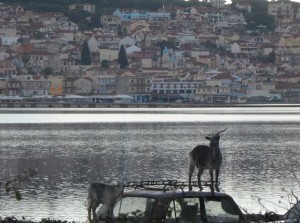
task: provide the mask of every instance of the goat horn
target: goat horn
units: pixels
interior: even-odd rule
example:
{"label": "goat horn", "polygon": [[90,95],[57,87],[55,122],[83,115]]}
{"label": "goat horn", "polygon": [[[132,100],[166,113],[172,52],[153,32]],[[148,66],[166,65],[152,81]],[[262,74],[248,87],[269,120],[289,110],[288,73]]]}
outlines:
{"label": "goat horn", "polygon": [[227,130],[227,128],[224,128],[226,129],[219,131],[221,132],[219,132],[214,135],[218,135],[223,132]]}
{"label": "goat horn", "polygon": [[209,134],[205,137],[213,137],[214,135],[212,132],[211,134]]}

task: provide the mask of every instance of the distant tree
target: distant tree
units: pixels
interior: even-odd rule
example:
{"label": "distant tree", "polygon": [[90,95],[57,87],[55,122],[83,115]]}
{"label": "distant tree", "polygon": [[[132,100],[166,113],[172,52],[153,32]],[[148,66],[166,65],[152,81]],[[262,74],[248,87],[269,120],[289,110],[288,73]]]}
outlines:
{"label": "distant tree", "polygon": [[122,29],[121,25],[118,25],[117,30],[117,32],[118,36],[123,37],[124,35],[123,29]]}
{"label": "distant tree", "polygon": [[120,68],[127,68],[128,66],[128,61],[125,49],[126,48],[122,45],[121,44],[120,50],[118,56],[118,63],[120,64]]}
{"label": "distant tree", "polygon": [[171,12],[170,16],[171,16],[172,19],[176,18],[176,12]]}
{"label": "distant tree", "polygon": [[247,28],[252,30],[256,30],[257,28],[257,26],[262,25],[266,26],[268,30],[274,30],[275,24],[275,20],[274,16],[268,15],[268,1],[266,0],[248,0],[251,4],[252,9],[251,12],[252,13],[246,13],[245,17],[247,24]]}
{"label": "distant tree", "polygon": [[275,63],[276,55],[274,51],[274,50],[267,55],[258,55],[256,58],[258,61],[266,63]]}
{"label": "distant tree", "polygon": [[90,13],[87,12],[83,10],[77,9],[78,10],[73,10],[67,13],[66,16],[68,16],[69,20],[77,24],[81,21],[82,21],[89,16],[90,16]]}
{"label": "distant tree", "polygon": [[127,29],[125,28],[123,28],[123,35],[126,36],[127,34]]}
{"label": "distant tree", "polygon": [[99,13],[95,13],[97,14],[93,14],[91,17],[90,24],[89,22],[89,27],[92,28],[100,27],[101,25],[100,19],[101,15],[100,17]]}
{"label": "distant tree", "polygon": [[217,49],[217,45],[214,43],[208,40],[208,41],[205,42],[204,45],[208,50],[216,50]]}
{"label": "distant tree", "polygon": [[90,51],[88,45],[87,41],[85,41],[83,45],[82,51],[81,54],[81,64],[86,65],[90,65],[91,63]]}
{"label": "distant tree", "polygon": [[23,53],[22,58],[21,57],[23,64],[24,62],[25,67],[26,65],[29,61],[30,57],[29,57],[28,53],[24,52],[26,53]]}
{"label": "distant tree", "polygon": [[109,68],[109,61],[107,60],[102,60],[101,63],[101,68]]}
{"label": "distant tree", "polygon": [[175,48],[175,42],[170,41],[166,41],[164,40],[156,44],[160,47],[160,52],[161,56],[163,55],[163,51],[165,48],[166,46],[166,48],[175,50],[176,46]]}
{"label": "distant tree", "polygon": [[89,24],[91,24],[87,21],[89,20],[84,19],[82,20],[78,23],[79,30],[84,31],[85,30],[89,30],[87,29],[91,28]]}
{"label": "distant tree", "polygon": [[187,52],[189,51],[183,53],[183,57],[187,57],[185,58],[191,57],[191,52]]}
{"label": "distant tree", "polygon": [[45,36],[40,32],[39,31],[35,33],[34,32],[33,37],[36,39],[41,39]]}
{"label": "distant tree", "polygon": [[267,60],[268,58],[268,62],[273,63],[275,63],[276,54],[275,54],[274,50],[269,54]]}
{"label": "distant tree", "polygon": [[52,75],[53,73],[53,68],[49,67],[47,67],[43,69],[42,72],[43,74],[48,75]]}
{"label": "distant tree", "polygon": [[40,2],[32,2],[20,4],[22,5],[27,9],[29,9],[33,11],[42,12],[46,12],[61,11],[61,12],[66,10],[67,6],[66,5],[58,4],[54,4],[52,1],[50,4],[43,1],[38,1]]}

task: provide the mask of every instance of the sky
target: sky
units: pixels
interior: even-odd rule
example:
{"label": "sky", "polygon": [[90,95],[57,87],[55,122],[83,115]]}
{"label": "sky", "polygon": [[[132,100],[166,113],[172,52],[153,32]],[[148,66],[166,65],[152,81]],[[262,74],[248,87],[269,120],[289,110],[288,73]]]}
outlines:
{"label": "sky", "polygon": [[[226,0],[226,4],[231,4],[231,0]],[[292,2],[296,2],[300,3],[300,0],[292,0]],[[269,1],[271,0],[267,0]]]}
{"label": "sky", "polygon": [[[225,0],[226,2],[226,4],[231,4],[231,0]],[[291,0],[292,2],[296,2],[300,3],[300,0]],[[184,0],[187,1],[189,0]],[[272,0],[267,0],[270,1]],[[200,0],[200,1],[201,1],[202,0]]]}

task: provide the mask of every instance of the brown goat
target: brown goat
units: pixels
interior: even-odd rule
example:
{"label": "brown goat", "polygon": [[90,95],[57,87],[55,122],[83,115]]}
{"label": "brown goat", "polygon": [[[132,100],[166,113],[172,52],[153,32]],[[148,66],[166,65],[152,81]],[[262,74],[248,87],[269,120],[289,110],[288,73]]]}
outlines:
{"label": "brown goat", "polygon": [[191,182],[192,175],[196,166],[198,169],[198,185],[201,190],[203,189],[201,185],[201,176],[203,173],[205,169],[209,169],[209,171],[211,179],[211,188],[212,192],[214,192],[213,181],[213,170],[217,171],[216,172],[216,178],[215,185],[218,192],[218,180],[220,169],[222,162],[222,156],[221,151],[219,147],[220,133],[225,131],[226,129],[223,130],[215,134],[211,134],[211,136],[206,136],[205,138],[210,141],[210,146],[203,145],[199,145],[194,148],[190,153],[189,176],[189,190],[192,190],[191,183]]}

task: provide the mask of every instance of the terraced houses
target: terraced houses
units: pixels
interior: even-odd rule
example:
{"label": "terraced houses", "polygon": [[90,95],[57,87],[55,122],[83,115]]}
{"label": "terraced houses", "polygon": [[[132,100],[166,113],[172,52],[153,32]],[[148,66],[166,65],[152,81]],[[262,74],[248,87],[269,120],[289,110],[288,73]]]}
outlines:
{"label": "terraced houses", "polygon": [[[24,97],[50,95],[115,95],[124,94],[132,96],[136,102],[165,102],[186,101],[198,103],[240,103],[250,101],[262,102],[270,94],[280,94],[285,102],[299,102],[299,85],[300,45],[299,12],[295,11],[290,2],[270,2],[268,13],[276,18],[276,27],[274,32],[266,32],[263,26],[257,28],[255,32],[246,29],[245,12],[251,12],[251,4],[237,1],[235,6],[226,5],[221,1],[211,1],[211,6],[199,6],[185,8],[171,5],[166,5],[154,12],[135,9],[116,9],[110,14],[99,17],[102,26],[91,30],[79,30],[78,24],[72,22],[63,14],[59,12],[39,13],[25,10],[22,6],[0,3],[0,36],[1,40],[0,63],[0,96],[20,96]],[[91,58],[91,65],[82,65],[80,59],[84,41],[88,42]],[[118,61],[119,53],[121,45],[125,46],[128,63],[128,68],[121,69]],[[79,8],[92,14],[96,11],[92,4],[69,5],[69,11]]]}

